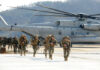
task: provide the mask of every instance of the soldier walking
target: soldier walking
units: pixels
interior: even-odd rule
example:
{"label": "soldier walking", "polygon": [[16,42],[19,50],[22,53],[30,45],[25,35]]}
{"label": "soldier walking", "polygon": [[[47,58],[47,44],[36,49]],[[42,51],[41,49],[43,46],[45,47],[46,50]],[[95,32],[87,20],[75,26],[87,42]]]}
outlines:
{"label": "soldier walking", "polygon": [[18,45],[18,41],[17,37],[14,37],[13,39],[13,43],[14,53],[16,54],[17,53]]}
{"label": "soldier walking", "polygon": [[0,37],[0,50],[2,46],[2,37]]}
{"label": "soldier walking", "polygon": [[67,61],[68,59],[69,54],[70,52],[71,42],[69,37],[67,36],[63,38],[61,42],[61,46],[63,47],[64,56],[64,60]]}
{"label": "soldier walking", "polygon": [[33,38],[32,37],[31,44],[33,48],[33,55],[35,58],[36,53],[39,48],[39,45],[40,41],[37,35]]}
{"label": "soldier walking", "polygon": [[5,48],[7,44],[7,38],[5,37],[4,36],[2,41],[3,45],[3,48]]}
{"label": "soldier walking", "polygon": [[44,48],[45,58],[47,58],[47,53],[49,49],[49,42],[50,36],[49,35],[45,38],[44,43]]}
{"label": "soldier walking", "polygon": [[11,48],[12,50],[13,44],[13,38],[11,37],[9,38],[7,38],[8,49]]}
{"label": "soldier walking", "polygon": [[57,42],[54,36],[52,35],[51,34],[49,41],[49,60],[50,58],[52,61],[52,56],[54,52],[54,46],[55,46]]}
{"label": "soldier walking", "polygon": [[24,53],[24,57],[26,53],[26,47],[28,43],[28,41],[25,35],[22,35],[19,39],[19,43],[21,55],[22,56],[23,51]]}

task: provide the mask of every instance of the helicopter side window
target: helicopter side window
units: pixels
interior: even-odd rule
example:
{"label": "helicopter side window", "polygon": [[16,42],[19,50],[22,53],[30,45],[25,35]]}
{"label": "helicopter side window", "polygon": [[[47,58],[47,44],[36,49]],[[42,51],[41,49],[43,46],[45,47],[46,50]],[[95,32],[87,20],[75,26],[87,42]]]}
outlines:
{"label": "helicopter side window", "polygon": [[74,32],[71,32],[71,35],[74,35]]}
{"label": "helicopter side window", "polygon": [[89,32],[86,33],[89,34]]}
{"label": "helicopter side window", "polygon": [[57,26],[60,26],[60,21],[57,21]]}
{"label": "helicopter side window", "polygon": [[60,31],[57,33],[60,35],[62,35],[62,32]]}
{"label": "helicopter side window", "polygon": [[90,21],[86,22],[89,23],[93,23]]}

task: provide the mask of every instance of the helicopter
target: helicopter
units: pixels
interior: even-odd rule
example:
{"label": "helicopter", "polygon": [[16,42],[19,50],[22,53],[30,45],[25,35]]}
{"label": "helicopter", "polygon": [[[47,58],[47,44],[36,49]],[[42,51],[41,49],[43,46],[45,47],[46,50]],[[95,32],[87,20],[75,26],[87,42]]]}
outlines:
{"label": "helicopter", "polygon": [[0,30],[3,31],[17,31],[25,33],[32,37],[36,36],[34,35],[39,35],[39,38],[44,39],[46,36],[51,34],[54,35],[58,42],[60,42],[61,41],[63,37],[68,36],[70,37],[72,44],[75,43],[100,43],[100,21],[99,23],[100,18],[99,16],[100,14],[93,14],[89,15],[85,14],[75,14],[68,12],[67,12],[53,8],[42,5],[37,4],[37,6],[48,9],[49,10],[40,10],[27,8],[19,7],[13,7],[9,6],[9,7],[14,8],[27,10],[39,12],[50,13],[47,15],[44,14],[40,15],[42,14],[38,15],[34,15],[37,16],[45,16],[60,17],[69,17],[73,18],[73,17],[77,19],[73,20],[61,20],[55,21],[53,24],[52,22],[46,23],[47,22],[41,23],[34,23],[34,25],[32,26],[15,25],[10,25],[6,22],[2,16],[0,16],[0,20],[6,25],[4,26],[0,26]]}

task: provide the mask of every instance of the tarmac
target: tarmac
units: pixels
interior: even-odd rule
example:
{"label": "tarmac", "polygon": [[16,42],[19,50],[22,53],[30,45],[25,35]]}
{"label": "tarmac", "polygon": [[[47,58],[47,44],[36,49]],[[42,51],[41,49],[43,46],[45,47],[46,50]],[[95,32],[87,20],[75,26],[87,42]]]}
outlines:
{"label": "tarmac", "polygon": [[68,61],[64,61],[63,54],[63,49],[59,47],[55,47],[55,51],[53,55],[53,60],[48,59],[47,57],[46,59],[43,53],[43,48],[44,50],[43,46],[41,46],[36,55],[36,57],[33,57],[32,52],[33,54],[32,46],[28,45],[27,50],[28,50],[26,56],[20,56],[20,54],[19,53],[15,54],[13,53],[11,49],[9,51],[7,48],[7,53],[3,54],[0,54],[0,70],[100,70],[100,44],[81,44],[75,45],[75,43],[71,49],[70,55],[68,59]]}

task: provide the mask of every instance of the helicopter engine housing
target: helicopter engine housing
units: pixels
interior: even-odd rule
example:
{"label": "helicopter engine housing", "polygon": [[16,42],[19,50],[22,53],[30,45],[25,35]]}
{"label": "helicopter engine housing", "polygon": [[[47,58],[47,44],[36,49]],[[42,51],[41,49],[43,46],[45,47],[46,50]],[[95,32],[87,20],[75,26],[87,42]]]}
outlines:
{"label": "helicopter engine housing", "polygon": [[83,24],[79,26],[84,29],[89,30],[99,31],[100,29],[100,24]]}

